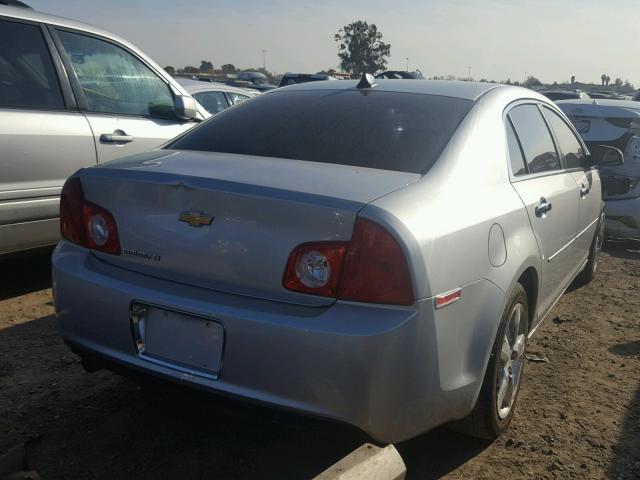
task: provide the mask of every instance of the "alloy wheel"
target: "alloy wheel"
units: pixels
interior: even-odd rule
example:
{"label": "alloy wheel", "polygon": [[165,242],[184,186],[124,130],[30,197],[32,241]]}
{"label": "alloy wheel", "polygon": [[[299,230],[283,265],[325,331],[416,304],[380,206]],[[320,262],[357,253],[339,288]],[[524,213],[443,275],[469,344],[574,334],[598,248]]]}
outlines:
{"label": "alloy wheel", "polygon": [[526,341],[526,326],[525,309],[523,303],[516,303],[512,308],[507,326],[504,333],[500,354],[497,378],[496,403],[498,416],[502,420],[508,417],[512,409],[519,388],[524,361],[524,356]]}

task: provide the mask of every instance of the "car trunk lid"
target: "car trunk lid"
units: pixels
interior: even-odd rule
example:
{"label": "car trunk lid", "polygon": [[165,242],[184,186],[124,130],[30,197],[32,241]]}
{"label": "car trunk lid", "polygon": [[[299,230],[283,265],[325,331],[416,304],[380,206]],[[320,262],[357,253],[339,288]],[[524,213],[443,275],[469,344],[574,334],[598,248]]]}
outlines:
{"label": "car trunk lid", "polygon": [[104,260],[127,269],[186,284],[249,296],[312,305],[329,305],[335,300],[285,290],[282,285],[283,275],[289,254],[298,244],[314,241],[349,241],[357,213],[367,203],[418,180],[421,175],[415,174],[322,163],[227,154],[162,150],[111,162],[82,171],[81,179],[86,199],[109,210],[116,220],[122,251],[120,256],[94,252]]}

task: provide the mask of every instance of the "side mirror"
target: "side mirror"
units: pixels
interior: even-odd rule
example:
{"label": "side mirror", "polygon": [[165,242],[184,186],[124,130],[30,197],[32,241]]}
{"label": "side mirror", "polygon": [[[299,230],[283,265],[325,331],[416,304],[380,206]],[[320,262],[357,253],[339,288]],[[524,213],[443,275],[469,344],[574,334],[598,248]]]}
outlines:
{"label": "side mirror", "polygon": [[591,152],[588,163],[593,166],[616,166],[624,164],[624,157],[623,153],[620,149],[606,145],[596,145],[590,148]]}
{"label": "side mirror", "polygon": [[175,115],[180,119],[188,121],[190,120],[194,120],[198,118],[197,107],[197,103],[193,97],[180,95],[175,95],[174,101]]}

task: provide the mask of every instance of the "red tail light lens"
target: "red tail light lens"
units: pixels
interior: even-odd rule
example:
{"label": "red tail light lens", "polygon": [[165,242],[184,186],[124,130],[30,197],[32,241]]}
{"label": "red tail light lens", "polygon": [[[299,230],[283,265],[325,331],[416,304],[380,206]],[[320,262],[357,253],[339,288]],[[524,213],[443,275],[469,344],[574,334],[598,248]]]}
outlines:
{"label": "red tail light lens", "polygon": [[344,258],[348,246],[348,242],[320,242],[298,245],[290,255],[285,272],[284,283],[285,288],[293,291],[331,297],[336,296]]}
{"label": "red tail light lens", "polygon": [[414,303],[412,284],[405,256],[398,242],[382,227],[371,221],[359,218],[356,222],[351,242],[324,242],[303,244],[295,248],[289,258],[284,277],[284,286],[289,290],[352,301],[374,303],[409,305]]}
{"label": "red tail light lens", "polygon": [[65,239],[82,246],[87,246],[86,231],[84,227],[83,209],[84,197],[80,181],[78,178],[73,178],[66,181],[61,194],[60,209],[60,222],[61,236]]}
{"label": "red tail light lens", "polygon": [[383,228],[375,223],[366,219],[358,218],[345,260],[338,295],[339,299],[363,302],[405,305],[410,305],[414,303],[413,289],[409,271],[404,253],[395,238]]}
{"label": "red tail light lens", "polygon": [[116,222],[109,211],[99,206],[85,200],[80,180],[76,178],[72,178],[65,183],[61,196],[60,213],[60,220],[61,236],[69,241],[88,248],[120,256],[120,246]]}

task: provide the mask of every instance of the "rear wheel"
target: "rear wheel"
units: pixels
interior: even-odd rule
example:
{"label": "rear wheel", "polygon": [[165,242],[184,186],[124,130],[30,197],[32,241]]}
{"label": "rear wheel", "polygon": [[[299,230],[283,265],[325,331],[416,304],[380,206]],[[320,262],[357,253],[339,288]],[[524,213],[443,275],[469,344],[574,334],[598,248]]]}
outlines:
{"label": "rear wheel", "polygon": [[500,435],[510,424],[515,408],[525,364],[525,353],[529,320],[527,295],[522,285],[518,283],[512,291],[500,324],[491,354],[479,396],[473,410],[468,416],[452,425],[457,430],[469,435],[486,439],[493,439]]}
{"label": "rear wheel", "polygon": [[605,233],[605,214],[601,213],[599,221],[590,249],[588,261],[581,273],[578,275],[577,280],[583,285],[590,283],[595,277],[601,251],[604,243]]}

